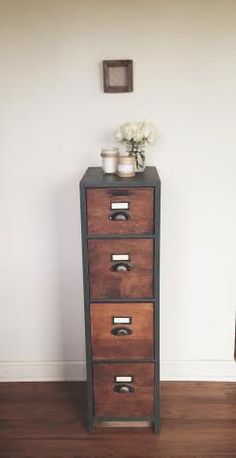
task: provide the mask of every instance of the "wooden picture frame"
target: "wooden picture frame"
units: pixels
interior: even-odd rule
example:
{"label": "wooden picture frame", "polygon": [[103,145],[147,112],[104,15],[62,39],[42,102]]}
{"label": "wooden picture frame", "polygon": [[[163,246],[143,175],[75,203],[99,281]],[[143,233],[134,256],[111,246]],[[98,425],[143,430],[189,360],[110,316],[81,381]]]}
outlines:
{"label": "wooden picture frame", "polygon": [[104,93],[112,93],[133,92],[133,60],[103,60],[103,73]]}

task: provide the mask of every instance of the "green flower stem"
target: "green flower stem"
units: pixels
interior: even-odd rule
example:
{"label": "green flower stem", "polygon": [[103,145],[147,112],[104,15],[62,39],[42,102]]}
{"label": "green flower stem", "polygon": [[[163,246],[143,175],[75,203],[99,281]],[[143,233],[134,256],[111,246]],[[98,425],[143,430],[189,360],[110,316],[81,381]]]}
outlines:
{"label": "green flower stem", "polygon": [[129,142],[126,142],[131,145],[131,149],[130,152],[133,156],[134,154],[137,169],[142,169],[144,165],[145,158],[144,151],[141,147],[142,143],[135,142],[132,138]]}

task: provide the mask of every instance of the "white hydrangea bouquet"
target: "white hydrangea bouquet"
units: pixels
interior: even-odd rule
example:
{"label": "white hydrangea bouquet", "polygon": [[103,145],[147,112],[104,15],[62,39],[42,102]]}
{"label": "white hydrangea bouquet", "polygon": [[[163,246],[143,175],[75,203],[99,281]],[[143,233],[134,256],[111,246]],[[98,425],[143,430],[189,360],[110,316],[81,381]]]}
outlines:
{"label": "white hydrangea bouquet", "polygon": [[157,137],[157,133],[154,124],[145,121],[143,122],[127,122],[121,125],[115,133],[115,137],[117,141],[122,143],[126,143],[127,152],[135,157],[136,167],[136,172],[142,172],[145,167],[145,143],[154,144]]}

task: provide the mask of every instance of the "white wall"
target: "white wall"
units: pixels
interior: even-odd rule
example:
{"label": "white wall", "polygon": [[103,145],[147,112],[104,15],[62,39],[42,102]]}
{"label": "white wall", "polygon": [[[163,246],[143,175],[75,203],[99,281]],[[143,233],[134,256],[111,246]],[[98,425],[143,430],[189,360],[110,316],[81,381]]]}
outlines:
{"label": "white wall", "polygon": [[[108,0],[0,0],[0,195],[1,241],[0,380],[84,379],[85,365],[80,223],[78,196],[78,183],[87,166],[100,164],[99,152],[102,147],[113,143],[112,132],[123,121],[148,118],[156,120],[160,130],[159,142],[147,155],[148,163],[157,166],[162,179],[161,329],[162,379],[195,379],[236,380],[233,353],[235,302],[236,217],[235,210],[236,186],[236,137],[235,130],[236,108],[236,2],[232,0],[122,0],[115,2]],[[134,92],[130,94],[103,94],[101,87],[101,60],[110,58],[131,58],[135,62]]]}

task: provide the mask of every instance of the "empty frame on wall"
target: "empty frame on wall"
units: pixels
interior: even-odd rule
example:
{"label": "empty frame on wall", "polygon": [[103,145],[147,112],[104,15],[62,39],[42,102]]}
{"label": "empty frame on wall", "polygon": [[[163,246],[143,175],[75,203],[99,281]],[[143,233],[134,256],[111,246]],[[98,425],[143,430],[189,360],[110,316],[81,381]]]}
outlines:
{"label": "empty frame on wall", "polygon": [[103,60],[103,74],[104,92],[109,93],[133,92],[133,60]]}

